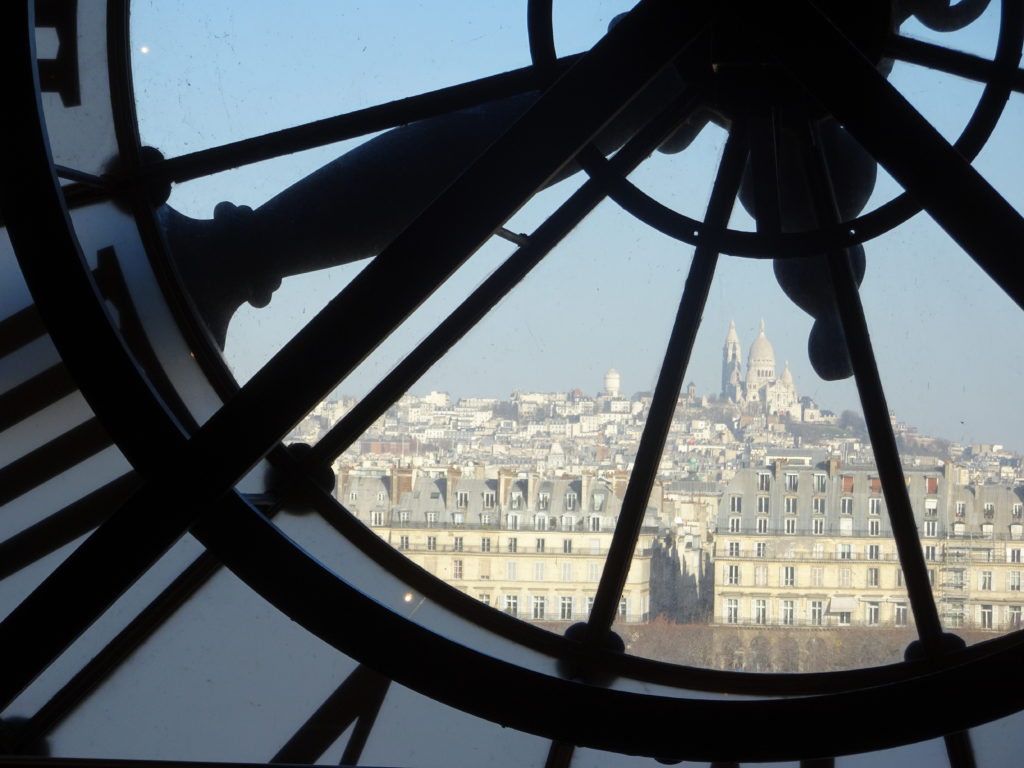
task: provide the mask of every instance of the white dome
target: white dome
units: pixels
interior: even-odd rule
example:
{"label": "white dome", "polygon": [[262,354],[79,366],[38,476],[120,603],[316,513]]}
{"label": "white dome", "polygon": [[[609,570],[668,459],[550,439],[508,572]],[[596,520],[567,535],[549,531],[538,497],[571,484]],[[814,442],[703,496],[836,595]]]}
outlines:
{"label": "white dome", "polygon": [[760,326],[760,332],[751,345],[748,357],[748,367],[759,367],[764,364],[774,368],[775,360],[773,347],[766,337],[764,321],[762,320]]}

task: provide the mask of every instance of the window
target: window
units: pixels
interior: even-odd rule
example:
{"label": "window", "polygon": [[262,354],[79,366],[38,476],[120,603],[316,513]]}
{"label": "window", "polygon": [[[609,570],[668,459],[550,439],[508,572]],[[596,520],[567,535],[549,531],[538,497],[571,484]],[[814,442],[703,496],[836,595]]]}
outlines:
{"label": "window", "polygon": [[993,525],[990,523],[985,523],[981,525],[983,537],[991,538],[993,534]]}
{"label": "window", "polygon": [[979,588],[984,591],[988,591],[992,590],[993,577],[992,571],[982,571],[980,574]]}
{"label": "window", "polygon": [[384,515],[383,511],[379,510],[375,510],[371,512],[371,526],[384,526]]}
{"label": "window", "polygon": [[937,537],[937,520],[924,520],[924,537]]}
{"label": "window", "polygon": [[894,607],[894,624],[897,626],[907,626],[908,614],[907,605],[904,603],[897,603]]}
{"label": "window", "polygon": [[595,596],[588,596],[586,599],[587,612],[588,617],[592,611],[595,599]]}
{"label": "window", "polygon": [[592,507],[593,511],[598,512],[602,512],[605,499],[605,494],[594,494],[592,497]]}
{"label": "window", "polygon": [[839,534],[843,536],[851,536],[853,533],[853,517],[841,517],[839,520]]}
{"label": "window", "polygon": [[504,612],[514,616],[518,615],[519,609],[519,599],[518,595],[504,595]]}
{"label": "window", "polygon": [[1008,548],[1007,551],[1007,562],[1016,563],[1021,563],[1022,561],[1021,555],[1022,551],[1020,548]]}
{"label": "window", "polygon": [[512,491],[510,498],[510,509],[515,510],[519,510],[522,508],[523,500],[523,496],[522,492],[518,491]]}
{"label": "window", "polygon": [[784,522],[784,530],[785,534],[791,535],[796,534],[797,530],[797,518],[786,518]]}
{"label": "window", "polygon": [[737,517],[731,517],[729,520],[729,524],[728,531],[731,533],[739,533],[741,529],[741,518]]}
{"label": "window", "polygon": [[985,503],[983,506],[983,514],[986,519],[990,519],[994,517],[995,509],[995,505],[992,503]]}
{"label": "window", "polygon": [[618,614],[620,617],[624,617],[628,616],[628,599],[625,597],[621,597],[619,602],[618,609]]}
{"label": "window", "polygon": [[727,545],[728,556],[733,557],[740,557],[740,542],[734,541],[730,541]]}
{"label": "window", "polygon": [[924,558],[929,561],[936,560],[937,548],[933,545],[929,545],[924,547]]}
{"label": "window", "polygon": [[927,571],[928,575],[929,583],[933,588],[935,584],[936,573],[935,569],[928,569]]}
{"label": "window", "polygon": [[966,513],[966,503],[962,501],[958,501],[955,505],[955,513],[956,517],[965,517]]}
{"label": "window", "polygon": [[1011,513],[1013,518],[1019,519],[1024,516],[1024,504],[1018,503],[1013,503]]}
{"label": "window", "polygon": [[464,525],[465,517],[464,513],[460,512],[455,512],[452,516],[452,522],[454,527],[461,527]]}
{"label": "window", "polygon": [[925,477],[925,492],[928,494],[933,495],[938,493],[938,479],[935,477]]}
{"label": "window", "polygon": [[572,547],[573,543],[571,539],[563,539],[563,554],[572,554]]}
{"label": "window", "polygon": [[812,558],[817,559],[822,559],[824,556],[824,545],[819,542],[813,545],[812,550]]}
{"label": "window", "polygon": [[452,560],[452,579],[463,579],[463,560],[459,559]]}
{"label": "window", "polygon": [[480,513],[480,524],[483,526],[487,526],[491,525],[492,521],[492,516],[488,513]]}
{"label": "window", "polygon": [[756,566],[754,572],[754,582],[756,586],[767,586],[767,566]]}
{"label": "window", "polygon": [[518,577],[517,567],[518,563],[514,561],[510,561],[506,563],[506,575],[509,580],[516,580]]}
{"label": "window", "polygon": [[795,586],[795,566],[783,566],[781,576],[782,586],[789,587]]}
{"label": "window", "polygon": [[815,535],[820,535],[824,534],[825,528],[825,523],[824,519],[820,518],[813,518],[812,521],[812,533]]}
{"label": "window", "polygon": [[545,539],[541,538],[537,538],[535,541],[535,551],[542,554],[545,550]]}
{"label": "window", "polygon": [[730,624],[737,624],[739,621],[739,601],[735,598],[728,598],[726,601],[726,622]]}
{"label": "window", "polygon": [[463,509],[468,507],[469,497],[469,491],[456,491],[456,507]]}
{"label": "window", "polygon": [[731,585],[740,585],[740,566],[736,565],[728,565],[726,568],[726,584]]}
{"label": "window", "polygon": [[824,569],[821,567],[812,567],[810,570],[811,582],[811,586],[816,587],[823,587],[823,579]]}
{"label": "window", "polygon": [[570,492],[565,494],[565,510],[572,511],[576,509],[577,501],[577,493]]}
{"label": "window", "polygon": [[428,527],[433,527],[437,525],[438,519],[438,511],[428,511],[426,514],[426,523]]}
{"label": "window", "polygon": [[822,474],[814,474],[814,491],[817,493],[825,493],[827,488],[827,482],[826,475]]}
{"label": "window", "polygon": [[837,625],[842,626],[850,626],[851,622],[851,612],[844,611],[836,613],[837,619]]}
{"label": "window", "polygon": [[545,511],[549,508],[550,504],[550,493],[546,492],[540,492],[538,496],[537,506],[538,510]]}
{"label": "window", "polygon": [[730,497],[730,512],[738,514],[742,513],[742,496],[735,495]]}
{"label": "window", "polygon": [[564,582],[568,582],[572,581],[572,564],[567,562],[561,564],[561,580]]}
{"label": "window", "polygon": [[756,542],[756,556],[759,558],[763,558],[767,557],[767,542]]}
{"label": "window", "polygon": [[795,515],[798,513],[797,498],[795,497],[786,497],[784,503],[784,510],[787,515]]}
{"label": "window", "polygon": [[867,587],[878,587],[880,584],[880,569],[876,567],[871,567],[867,569]]}
{"label": "window", "polygon": [[533,580],[538,581],[543,581],[545,578],[545,563],[542,561],[536,561],[533,565]]}
{"label": "window", "polygon": [[406,534],[399,537],[399,543],[398,550],[409,550],[409,538]]}
{"label": "window", "polygon": [[877,498],[870,498],[869,501],[869,505],[868,510],[869,514],[875,516],[880,515],[881,511],[881,499]]}
{"label": "window", "polygon": [[561,596],[559,602],[559,618],[563,621],[571,621],[573,618],[573,606],[574,600],[572,596]]}
{"label": "window", "polygon": [[846,515],[852,515],[853,511],[853,501],[852,497],[842,497],[841,500],[840,513]]}
{"label": "window", "polygon": [[983,629],[993,629],[993,606],[984,604],[980,606],[980,627]]}
{"label": "window", "polygon": [[758,473],[758,491],[766,491],[770,490],[771,484],[771,475],[768,473]]}
{"label": "window", "polygon": [[482,505],[484,509],[490,509],[494,508],[496,501],[496,495],[494,491],[484,491],[482,495]]}
{"label": "window", "polygon": [[1021,571],[1011,571],[1007,573],[1007,590],[1012,591],[1021,591]]}
{"label": "window", "polygon": [[846,494],[853,493],[854,487],[854,476],[841,476],[841,487],[842,493]]}
{"label": "window", "polygon": [[1022,615],[1022,607],[1019,605],[1012,605],[1007,607],[1007,618],[1010,629],[1020,629],[1022,623],[1021,619]]}
{"label": "window", "polygon": [[540,514],[542,515],[534,515],[533,522],[534,530],[538,530],[542,531],[547,529],[547,525],[548,519],[547,515]]}
{"label": "window", "polygon": [[924,504],[924,511],[925,515],[933,517],[937,515],[938,501],[937,499],[925,499]]}
{"label": "window", "polygon": [[799,476],[795,473],[787,473],[785,476],[786,491],[794,492],[798,490],[798,482]]}
{"label": "window", "polygon": [[756,599],[754,602],[754,620],[756,624],[767,624],[768,617],[767,606],[767,601],[764,599]]}
{"label": "window", "polygon": [[589,530],[593,532],[601,532],[601,518],[598,516],[591,516],[590,521]]}
{"label": "window", "polygon": [[839,579],[839,586],[847,588],[852,586],[852,570],[849,568],[840,568],[838,573]]}
{"label": "window", "polygon": [[823,621],[823,601],[819,600],[810,600],[809,615],[809,620],[811,625],[822,625]]}
{"label": "window", "polygon": [[837,544],[837,559],[852,559],[852,546],[849,544]]}
{"label": "window", "polygon": [[868,484],[869,482],[869,491],[873,494],[877,494],[881,492],[881,485],[880,478],[876,477],[869,477]]}
{"label": "window", "polygon": [[596,563],[588,563],[588,581],[593,582],[599,581],[600,577],[600,564]]}
{"label": "window", "polygon": [[793,600],[783,600],[781,604],[781,621],[783,625],[793,625],[795,622],[795,604]]}
{"label": "window", "polygon": [[768,515],[770,511],[770,497],[764,496],[757,496],[757,510],[758,514]]}
{"label": "window", "polygon": [[756,532],[760,534],[768,533],[768,518],[762,517],[756,519]]}
{"label": "window", "polygon": [[872,560],[876,560],[880,559],[880,546],[872,544],[866,547],[866,558]]}
{"label": "window", "polygon": [[546,611],[546,596],[536,595],[532,597],[532,618],[535,620],[544,620]]}
{"label": "window", "polygon": [[400,524],[408,524],[410,520],[410,512],[407,510],[402,510],[398,512],[398,520]]}
{"label": "window", "polygon": [[507,545],[507,551],[510,553],[517,553],[517,542],[518,542],[517,538],[509,538]]}
{"label": "window", "polygon": [[427,539],[426,547],[428,551],[435,551],[437,548],[437,540],[435,536],[428,536]]}
{"label": "window", "polygon": [[868,602],[866,608],[866,623],[873,626],[879,624],[879,615],[880,607],[878,602]]}
{"label": "window", "polygon": [[481,539],[480,552],[491,552],[491,540],[488,536]]}
{"label": "window", "polygon": [[491,605],[491,597],[489,593],[482,593],[479,595],[479,599],[484,605],[489,606]]}
{"label": "window", "polygon": [[571,515],[563,515],[561,518],[561,529],[565,531],[570,531],[575,530],[575,516]]}
{"label": "window", "polygon": [[896,574],[896,583],[897,587],[904,587],[904,577],[902,569],[897,569]]}
{"label": "window", "polygon": [[824,515],[826,511],[826,499],[817,497],[812,500],[812,513],[818,515]]}

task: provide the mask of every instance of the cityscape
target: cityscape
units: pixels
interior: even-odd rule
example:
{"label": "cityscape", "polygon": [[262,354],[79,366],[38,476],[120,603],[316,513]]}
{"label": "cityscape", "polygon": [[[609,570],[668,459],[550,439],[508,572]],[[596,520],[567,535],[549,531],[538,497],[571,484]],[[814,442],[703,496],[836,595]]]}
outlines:
{"label": "cityscape", "polygon": [[[705,394],[690,383],[681,393],[619,606],[616,628],[631,652],[680,663],[753,671],[812,671],[897,662],[914,636],[914,619],[863,419],[849,410],[837,414],[800,393],[786,362],[779,367],[763,321],[745,356],[734,323],[724,335],[720,392]],[[549,393],[515,392],[508,398],[452,398],[443,392],[404,396],[335,462],[335,496],[352,514],[425,570],[491,607],[557,631],[588,618],[653,395],[647,391],[627,395],[618,371],[610,369],[595,396],[577,390]],[[892,418],[933,594],[944,626],[970,642],[1021,627],[1024,536],[1024,480],[1020,456],[997,444],[962,444],[919,434],[914,427]],[[353,398],[324,402],[291,433],[289,440],[313,443],[354,406]]]}

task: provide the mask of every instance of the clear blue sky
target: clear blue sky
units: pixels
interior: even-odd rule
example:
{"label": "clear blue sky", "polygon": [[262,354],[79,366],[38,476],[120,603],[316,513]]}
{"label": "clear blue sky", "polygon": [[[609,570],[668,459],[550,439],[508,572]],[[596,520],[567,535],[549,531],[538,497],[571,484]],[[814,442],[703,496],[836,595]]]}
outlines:
{"label": "clear blue sky", "polygon": [[[524,4],[507,0],[464,2],[279,3],[163,2],[133,3],[134,62],[144,140],[171,156],[526,65],[528,59]],[[603,372],[612,365],[620,371],[625,391],[652,389],[692,250],[657,233],[606,202],[472,333],[412,390],[443,389],[455,395],[506,396],[514,390],[599,390]],[[922,217],[867,245],[868,267],[862,293],[891,406],[898,416],[932,434],[963,441],[998,442],[1024,449],[1024,421],[1017,395],[1024,370],[1020,348],[1024,317],[928,218]],[[860,408],[851,382],[827,383],[816,378],[805,356],[810,319],[781,293],[767,264],[725,257],[716,276],[689,375],[701,392],[718,392],[721,349],[729,319],[735,319],[745,353],[763,317],[780,366],[788,359],[799,390],[831,409]],[[242,309],[232,323],[225,356],[244,380],[359,270],[358,264],[288,280],[265,310]],[[343,152],[349,144],[303,153],[175,187],[170,204],[191,216],[208,217],[220,199],[254,207]],[[500,240],[486,247],[338,390],[349,394],[364,393],[403,353],[513,249]],[[712,127],[684,154],[655,157],[635,175],[638,183],[660,199],[697,218],[703,214],[725,133]],[[950,139],[960,133],[981,86],[898,63],[891,79]],[[1023,208],[1020,137],[1024,132],[1024,108],[1019,94],[1012,97],[1001,126],[976,165],[1018,209]],[[556,2],[556,38],[561,54],[587,48],[631,2],[563,2]],[[906,32],[990,56],[999,13],[996,2],[970,32],[946,37],[907,25]],[[527,233],[581,182],[578,176],[546,192],[511,221],[509,228]],[[896,186],[881,173],[870,209],[893,194]],[[750,221],[739,211],[733,225],[749,229]]]}

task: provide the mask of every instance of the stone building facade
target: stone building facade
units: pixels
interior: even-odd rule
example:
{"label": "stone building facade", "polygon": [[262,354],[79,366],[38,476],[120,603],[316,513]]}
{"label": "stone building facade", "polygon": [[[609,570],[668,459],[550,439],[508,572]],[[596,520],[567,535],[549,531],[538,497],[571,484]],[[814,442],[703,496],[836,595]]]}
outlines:
{"label": "stone building facade", "polygon": [[[468,477],[456,469],[395,468],[391,471],[343,469],[339,474],[336,494],[340,502],[381,537],[427,571],[486,604],[528,621],[585,621],[594,600],[622,502],[626,474],[607,479],[586,475],[575,477],[543,477],[537,473],[498,472],[497,478]],[[651,560],[657,534],[660,494],[655,494],[655,503],[649,508],[619,605],[619,617],[628,622],[648,621],[651,603]]]}
{"label": "stone building facade", "polygon": [[[723,493],[715,529],[715,623],[778,626],[913,626],[913,619],[878,474],[873,466],[840,464],[836,459],[817,463],[812,457],[769,458],[763,467],[740,469]],[[957,485],[949,465],[905,470],[905,479],[934,594],[944,626],[1007,631],[1021,626],[1024,504],[1018,490],[996,485]]]}

